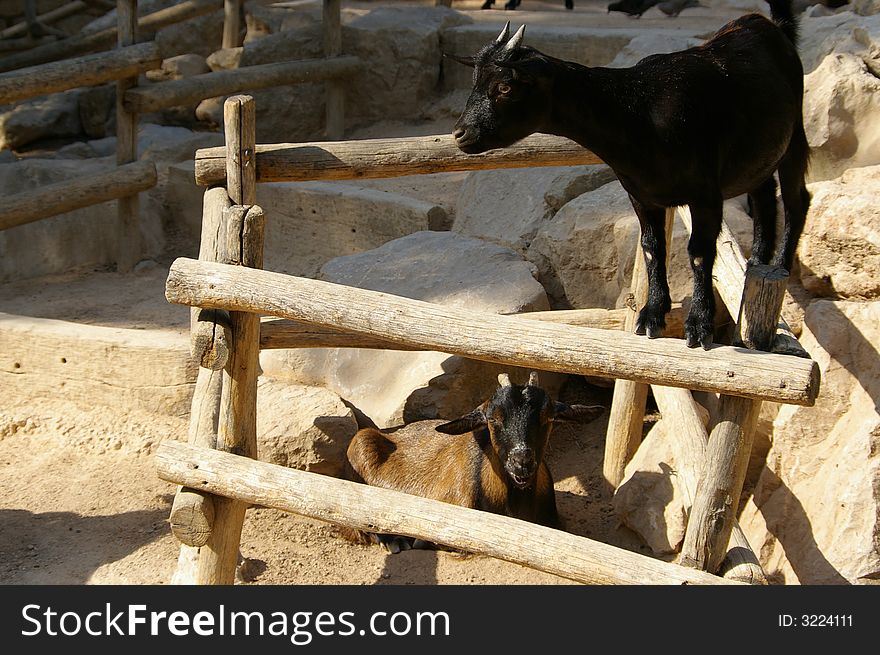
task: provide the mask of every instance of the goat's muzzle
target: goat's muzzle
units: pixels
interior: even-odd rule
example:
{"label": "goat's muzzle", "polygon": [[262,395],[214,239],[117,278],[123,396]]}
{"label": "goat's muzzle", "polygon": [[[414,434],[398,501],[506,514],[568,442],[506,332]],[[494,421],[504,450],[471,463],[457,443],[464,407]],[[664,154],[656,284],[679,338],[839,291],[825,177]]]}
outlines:
{"label": "goat's muzzle", "polygon": [[511,451],[507,459],[507,462],[505,467],[509,476],[513,482],[518,488],[522,489],[531,485],[537,472],[538,466],[534,451],[530,448],[524,448]]}
{"label": "goat's muzzle", "polygon": [[479,137],[476,131],[468,128],[455,127],[452,135],[458,148],[463,152],[467,154],[477,154],[485,149],[474,145],[478,142]]}

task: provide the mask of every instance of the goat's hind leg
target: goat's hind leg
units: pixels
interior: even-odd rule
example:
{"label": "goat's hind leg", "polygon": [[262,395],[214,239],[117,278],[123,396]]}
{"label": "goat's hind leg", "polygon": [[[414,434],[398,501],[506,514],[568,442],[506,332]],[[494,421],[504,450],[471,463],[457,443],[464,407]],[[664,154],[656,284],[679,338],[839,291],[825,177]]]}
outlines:
{"label": "goat's hind leg", "polygon": [[748,261],[748,265],[768,264],[774,252],[776,244],[776,220],[777,216],[776,193],[776,181],[772,176],[762,184],[748,194],[749,208],[749,213],[753,221],[753,239],[751,256]]}
{"label": "goat's hind leg", "polygon": [[666,262],[665,209],[648,209],[637,200],[629,196],[639,220],[641,229],[641,243],[648,280],[648,297],[646,303],[639,313],[636,323],[636,334],[656,338],[661,336],[665,327],[665,316],[672,308],[667,279]]}
{"label": "goat's hind leg", "polygon": [[713,340],[715,304],[712,283],[712,276],[716,251],[716,241],[721,228],[723,213],[723,202],[720,192],[715,198],[689,204],[692,216],[692,233],[688,245],[688,250],[693,276],[693,293],[691,305],[685,324],[685,335],[687,346],[692,348],[701,345],[707,349]]}
{"label": "goat's hind leg", "polygon": [[773,260],[773,264],[784,267],[791,272],[798,243],[804,227],[811,199],[805,184],[805,177],[809,156],[809,147],[802,126],[794,135],[787,151],[780,163],[778,170],[785,221],[780,251]]}

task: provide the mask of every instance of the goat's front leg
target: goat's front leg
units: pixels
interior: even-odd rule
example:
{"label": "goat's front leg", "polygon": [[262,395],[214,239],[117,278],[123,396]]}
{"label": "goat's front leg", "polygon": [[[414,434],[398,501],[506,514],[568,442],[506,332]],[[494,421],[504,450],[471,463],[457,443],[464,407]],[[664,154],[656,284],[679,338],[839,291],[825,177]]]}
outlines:
{"label": "goat's front leg", "polygon": [[688,245],[688,250],[693,276],[693,293],[691,305],[685,324],[685,335],[687,346],[692,348],[701,345],[707,349],[713,340],[715,304],[712,285],[712,275],[716,252],[716,241],[721,228],[723,213],[723,202],[720,194],[715,199],[703,202],[694,202],[689,205],[692,216],[692,233]]}
{"label": "goat's front leg", "polygon": [[665,316],[672,308],[667,279],[666,262],[665,209],[648,209],[637,200],[629,196],[639,220],[641,229],[641,244],[646,267],[648,282],[648,297],[646,303],[639,313],[635,330],[637,334],[655,338],[662,336],[665,325]]}

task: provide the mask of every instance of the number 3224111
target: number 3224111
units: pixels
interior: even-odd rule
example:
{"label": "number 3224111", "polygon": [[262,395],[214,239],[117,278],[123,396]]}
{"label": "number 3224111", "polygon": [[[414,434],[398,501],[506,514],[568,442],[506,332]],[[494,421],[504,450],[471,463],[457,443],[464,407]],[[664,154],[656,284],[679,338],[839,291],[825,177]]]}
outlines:
{"label": "number 3224111", "polygon": [[778,618],[778,625],[781,627],[853,627],[853,619],[852,615],[841,615],[806,614],[798,616],[787,614],[780,614]]}

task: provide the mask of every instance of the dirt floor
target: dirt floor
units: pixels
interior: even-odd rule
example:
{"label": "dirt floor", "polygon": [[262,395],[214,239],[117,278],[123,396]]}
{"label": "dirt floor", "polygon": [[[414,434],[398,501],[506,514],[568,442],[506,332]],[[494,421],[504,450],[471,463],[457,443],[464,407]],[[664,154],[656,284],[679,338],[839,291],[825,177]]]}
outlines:
{"label": "dirt floor", "polygon": [[[156,478],[152,454],[161,440],[186,434],[186,420],[131,412],[120,414],[105,408],[74,408],[63,400],[8,403],[0,413],[0,541],[0,584],[166,584],[175,570],[178,548],[167,522],[175,487]],[[340,538],[332,525],[262,508],[249,511],[242,539],[242,554],[248,561],[244,574],[258,584],[556,584],[568,581],[491,558],[432,551],[410,551],[390,556],[379,546],[354,545]],[[556,479],[557,502],[568,531],[645,553],[632,532],[618,527],[607,496],[603,495],[601,479],[602,448],[607,414],[586,426],[561,426],[553,435],[549,463]],[[574,379],[563,390],[562,398],[570,402],[610,402],[610,392]]]}

